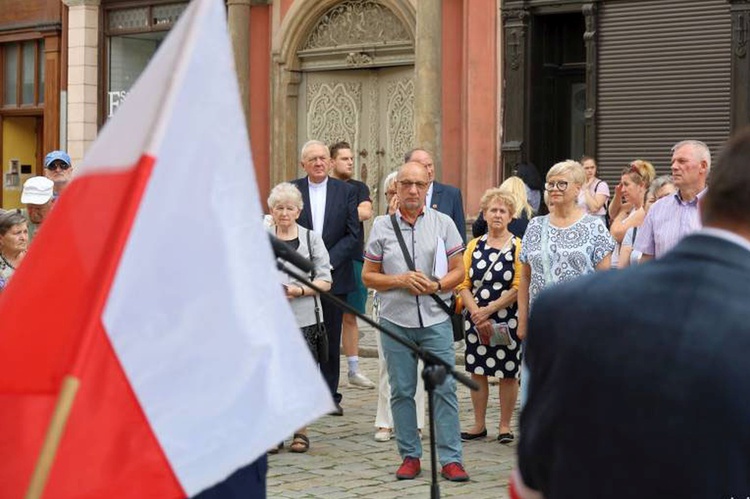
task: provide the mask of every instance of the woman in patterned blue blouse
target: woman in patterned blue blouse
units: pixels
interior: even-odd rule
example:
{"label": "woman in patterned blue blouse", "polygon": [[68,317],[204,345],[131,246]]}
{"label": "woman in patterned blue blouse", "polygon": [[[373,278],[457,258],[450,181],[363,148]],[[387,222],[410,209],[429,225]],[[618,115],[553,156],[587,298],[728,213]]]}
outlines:
{"label": "woman in patterned blue blouse", "polygon": [[[549,171],[544,188],[549,198],[550,214],[532,219],[523,238],[520,259],[522,264],[518,295],[519,338],[525,339],[529,312],[533,305],[534,300],[543,289],[593,272],[609,268],[611,254],[615,246],[615,242],[601,219],[585,213],[577,203],[578,196],[586,178],[584,168],[577,161],[569,160],[555,164]],[[528,375],[525,368],[522,372],[521,393],[521,404],[525,402],[525,392],[528,385]]]}

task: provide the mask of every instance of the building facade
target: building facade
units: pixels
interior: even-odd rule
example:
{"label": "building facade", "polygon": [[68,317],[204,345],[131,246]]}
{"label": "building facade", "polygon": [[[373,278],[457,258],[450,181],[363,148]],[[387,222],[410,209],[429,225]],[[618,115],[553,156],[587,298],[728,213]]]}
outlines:
{"label": "building facade", "polygon": [[671,146],[682,139],[704,140],[716,153],[732,131],[748,123],[748,72],[747,39],[750,26],[750,2],[736,0],[501,0],[506,100],[504,108],[503,163],[506,172],[518,161],[532,161],[544,170],[560,158],[577,157],[584,153],[597,158],[601,176],[613,186],[619,181],[620,173],[634,158],[651,160],[661,174],[669,171]]}
{"label": "building facade", "polygon": [[[702,139],[716,151],[732,130],[747,124],[750,107],[750,58],[747,54],[750,2],[742,0],[225,0],[237,71],[262,200],[275,183],[300,176],[299,147],[308,139],[351,142],[355,154],[357,175],[370,186],[377,209],[382,212],[381,179],[400,164],[404,152],[418,145],[434,151],[438,178],[461,188],[469,217],[477,214],[479,198],[485,189],[500,182],[521,161],[533,161],[543,173],[557,160],[588,154],[598,158],[602,175],[613,186],[622,168],[635,158],[651,159],[662,173],[669,168],[669,146],[684,138]],[[13,170],[40,173],[42,153],[58,146],[67,149],[75,162],[80,160],[100,129],[113,114],[188,3],[175,0],[1,0],[15,7],[0,11],[0,77],[3,98],[0,115],[4,208],[17,204]]]}
{"label": "building facade", "polygon": [[0,12],[0,156],[2,176],[2,188],[0,192],[0,206],[14,207],[19,204],[22,182],[31,176],[41,174],[42,160],[45,151],[56,149],[61,141],[61,111],[60,98],[64,95],[66,71],[66,37],[62,4],[57,0],[2,0]]}
{"label": "building facade", "polygon": [[[481,191],[499,181],[499,100],[498,5],[496,0],[226,0],[228,20],[251,141],[254,165],[263,199],[273,184],[300,176],[299,146],[312,137],[328,142],[347,140],[354,148],[357,176],[370,186],[379,209],[382,178],[401,164],[404,152],[418,145],[434,152],[439,179],[462,188],[470,211],[475,211]],[[67,98],[63,118],[65,133],[63,144],[75,162],[80,160],[100,129],[118,107],[188,2],[171,0],[62,0],[61,16],[67,20]]]}

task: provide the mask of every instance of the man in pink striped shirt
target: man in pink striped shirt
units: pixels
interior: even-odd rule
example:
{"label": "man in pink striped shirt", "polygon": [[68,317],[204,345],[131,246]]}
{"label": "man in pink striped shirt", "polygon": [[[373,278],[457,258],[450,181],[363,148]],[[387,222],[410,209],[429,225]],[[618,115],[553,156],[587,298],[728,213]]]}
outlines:
{"label": "man in pink striped shirt", "polygon": [[672,148],[672,161],[671,168],[674,184],[679,190],[673,195],[664,197],[655,203],[650,209],[637,235],[634,248],[642,252],[641,262],[661,257],[678,243],[685,236],[700,229],[702,225],[698,209],[698,202],[706,193],[706,182],[711,166],[711,152],[706,144],[696,140],[686,140],[678,143]]}

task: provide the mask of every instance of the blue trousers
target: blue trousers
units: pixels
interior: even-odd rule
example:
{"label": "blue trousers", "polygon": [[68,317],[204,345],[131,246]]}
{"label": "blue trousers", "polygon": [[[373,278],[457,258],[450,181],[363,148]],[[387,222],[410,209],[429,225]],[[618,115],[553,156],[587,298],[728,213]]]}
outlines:
{"label": "blue trousers", "polygon": [[[417,371],[417,359],[412,351],[381,333],[381,342],[387,366],[391,389],[391,407],[397,444],[401,458],[412,457],[421,458],[422,452],[421,442],[418,432],[416,410],[414,398],[417,384],[417,376],[422,376]],[[433,394],[436,444],[440,464],[445,465],[452,462],[462,462],[462,449],[455,378],[448,376],[445,382],[436,388]],[[411,341],[454,366],[455,360],[452,329],[450,319],[430,327],[418,328],[404,328],[381,318],[380,324],[400,337]]]}

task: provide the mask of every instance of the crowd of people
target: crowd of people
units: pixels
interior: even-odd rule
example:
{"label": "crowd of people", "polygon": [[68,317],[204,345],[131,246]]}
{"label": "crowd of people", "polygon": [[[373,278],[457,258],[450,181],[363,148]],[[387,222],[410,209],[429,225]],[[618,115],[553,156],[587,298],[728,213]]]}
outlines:
{"label": "crowd of people", "polygon": [[[359,334],[356,317],[317,295],[319,290],[330,292],[364,314],[369,290],[374,290],[373,314],[382,326],[452,365],[455,361],[454,334],[446,305],[458,307],[463,317],[465,369],[481,388],[471,394],[474,424],[461,431],[455,381],[451,377],[436,388],[434,401],[435,433],[442,476],[453,482],[470,479],[463,465],[462,442],[488,437],[489,378],[499,378],[499,423],[496,440],[505,445],[516,439],[510,420],[520,393],[522,408],[527,402],[529,385],[535,383],[524,359],[530,320],[538,297],[546,290],[602,270],[625,268],[664,255],[684,238],[702,227],[697,202],[706,195],[712,155],[704,143],[688,139],[672,147],[671,176],[658,177],[652,164],[639,158],[624,168],[614,192],[598,175],[594,157],[562,161],[550,167],[543,182],[534,164],[519,164],[510,178],[485,192],[468,242],[461,190],[436,181],[432,153],[419,147],[405,153],[403,165],[384,180],[385,214],[374,218],[367,241],[363,223],[374,216],[368,185],[354,179],[353,150],[345,141],[330,146],[313,139],[302,146],[299,162],[306,176],[274,186],[268,199],[267,229],[314,265],[308,276],[314,287],[280,272],[279,278],[296,320],[335,402],[334,417],[345,414],[339,389],[341,347],[347,359],[349,385],[379,391],[374,438],[381,443],[395,438],[402,463],[395,472],[398,479],[412,479],[421,473],[422,434],[425,424],[425,395],[418,360],[403,344],[378,334],[379,370],[377,383],[360,372],[357,353]],[[22,261],[30,243],[74,171],[68,154],[55,150],[45,157],[45,175],[25,181],[21,200],[27,208],[0,213],[0,293]],[[306,427],[295,431],[289,449],[293,452],[307,452],[311,445]]]}
{"label": "crowd of people", "polygon": [[24,182],[21,197],[21,202],[26,208],[15,210],[0,210],[0,293],[1,293],[22,261],[39,228],[50,211],[54,203],[59,195],[72,178],[73,168],[69,155],[63,151],[52,151],[46,155],[44,162],[44,176],[35,176],[28,179]]}
{"label": "crowd of people", "polygon": [[[342,142],[329,147],[315,139],[301,147],[301,165],[307,175],[273,190],[298,188],[295,219],[299,225],[322,237],[334,273],[316,270],[317,275],[330,275],[333,293],[363,312],[367,288],[374,291],[373,316],[388,330],[451,363],[455,360],[454,339],[449,315],[441,304],[452,304],[456,297],[463,316],[466,370],[481,388],[472,394],[473,426],[460,430],[455,380],[448,380],[435,390],[435,433],[443,477],[455,481],[469,480],[463,461],[461,441],[488,438],[489,378],[499,378],[499,423],[495,440],[504,445],[516,439],[510,420],[520,393],[522,407],[526,402],[531,375],[524,362],[524,345],[535,300],[544,290],[602,270],[623,268],[662,255],[681,239],[700,228],[695,201],[704,195],[711,163],[709,147],[699,141],[683,141],[673,146],[672,175],[657,178],[652,163],[638,158],[624,168],[614,192],[598,175],[595,158],[562,161],[550,167],[543,182],[534,164],[522,163],[500,186],[486,190],[480,201],[481,210],[470,228],[473,238],[467,242],[461,190],[435,181],[432,153],[418,148],[405,153],[403,165],[383,181],[386,214],[375,217],[366,243],[362,222],[374,216],[368,186],[353,179],[352,147]],[[356,353],[346,339],[348,329],[356,332],[356,318],[327,307],[323,299],[322,317],[316,317],[319,332],[327,337],[328,358],[317,357],[337,406],[333,415],[344,415],[339,387],[338,361],[342,342],[347,358],[349,385],[379,390],[374,439],[380,443],[395,438],[402,461],[395,474],[398,479],[414,479],[421,471],[421,436],[425,423],[425,397],[418,359],[402,345],[385,335],[378,335],[379,367],[378,383],[373,383],[358,371]],[[295,434],[291,451],[304,452],[310,448],[309,439]],[[294,288],[286,294],[293,301],[316,292]],[[314,304],[308,300],[307,320],[298,322],[304,333],[309,328]],[[310,256],[298,237],[287,241],[304,256]],[[278,230],[273,193],[268,203],[274,218],[268,230]],[[305,333],[314,356],[320,348],[310,333]]]}

